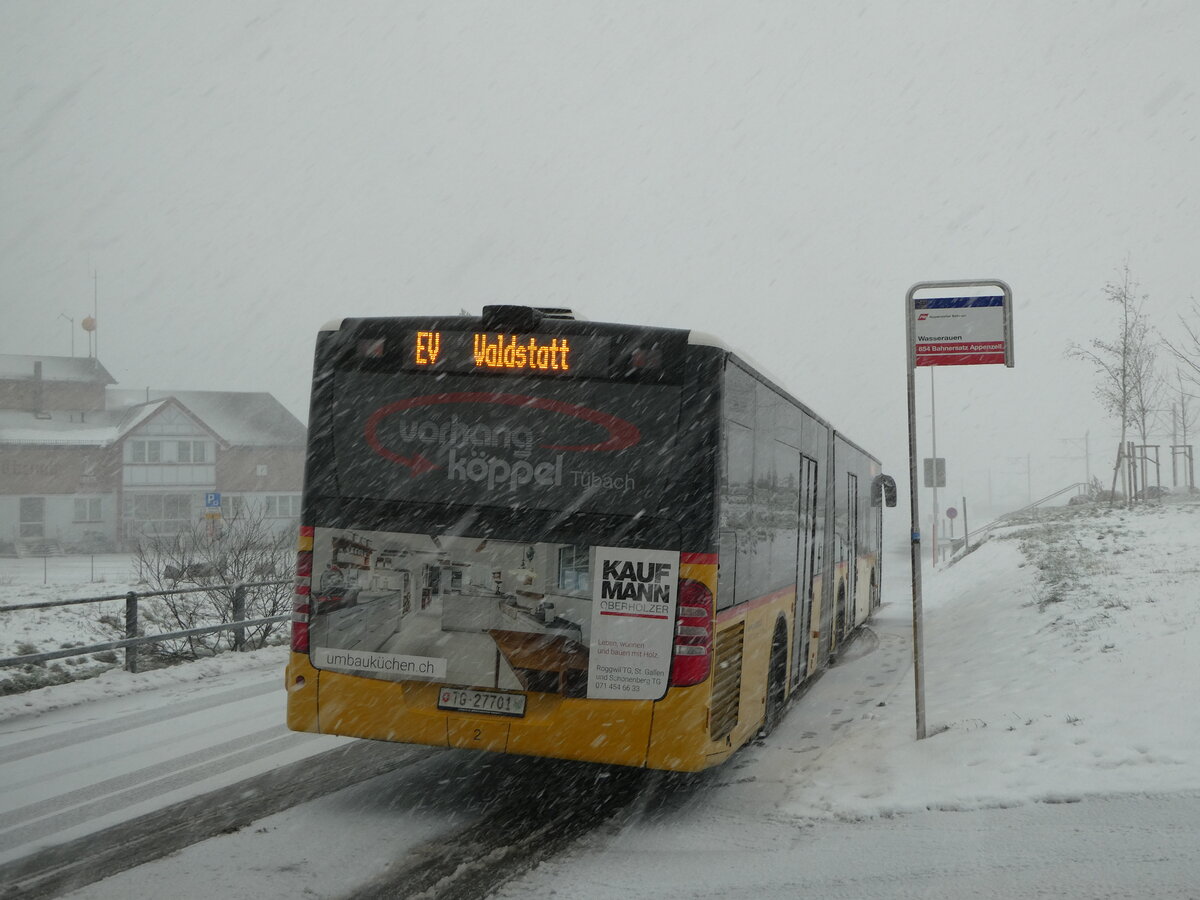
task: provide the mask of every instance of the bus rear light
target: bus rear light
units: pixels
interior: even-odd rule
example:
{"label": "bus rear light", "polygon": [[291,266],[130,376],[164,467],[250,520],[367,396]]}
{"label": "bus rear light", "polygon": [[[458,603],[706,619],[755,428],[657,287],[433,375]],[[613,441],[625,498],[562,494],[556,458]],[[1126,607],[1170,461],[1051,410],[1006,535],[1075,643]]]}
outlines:
{"label": "bus rear light", "polygon": [[703,583],[690,579],[680,578],[670,685],[675,686],[687,686],[701,683],[708,678],[711,670],[711,652],[713,644],[713,597],[711,592]]}
{"label": "bus rear light", "polygon": [[291,651],[297,653],[303,653],[307,654],[309,650],[309,625],[307,621],[299,622],[294,620],[291,625]]}
{"label": "bus rear light", "polygon": [[300,528],[300,538],[296,561],[296,571],[291,622],[291,651],[298,653],[309,653],[309,636],[311,576],[313,560],[312,545],[314,530],[310,525]]}

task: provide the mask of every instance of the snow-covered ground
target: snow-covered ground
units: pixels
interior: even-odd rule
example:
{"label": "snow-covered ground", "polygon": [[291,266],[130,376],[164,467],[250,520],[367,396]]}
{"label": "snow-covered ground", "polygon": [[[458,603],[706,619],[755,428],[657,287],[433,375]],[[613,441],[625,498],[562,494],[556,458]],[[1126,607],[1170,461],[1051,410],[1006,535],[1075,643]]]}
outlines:
{"label": "snow-covered ground", "polygon": [[[93,555],[37,558],[0,558],[0,606],[35,604],[48,601],[118,595],[131,590],[146,590],[147,586],[137,584],[133,558],[128,554],[99,554]],[[47,609],[0,613],[0,659],[114,641],[124,637],[125,601],[115,600]],[[0,668],[0,693],[82,679],[121,665],[121,651],[61,658],[34,669]],[[152,606],[144,603],[141,611],[152,614]]]}
{"label": "snow-covered ground", "polygon": [[[125,638],[125,593],[150,591],[154,588],[137,577],[137,558],[128,554],[98,554],[40,558],[0,558],[0,606],[26,606],[51,601],[106,597],[119,599],[57,607],[0,612],[0,658],[12,657],[96,645]],[[38,666],[0,668],[0,695],[16,693],[32,688],[78,681],[123,667],[124,650],[110,650],[55,659]],[[185,627],[170,615],[163,598],[150,598],[139,601],[139,626],[145,634],[173,632]],[[78,690],[66,692],[71,696],[92,696],[113,690],[142,689],[151,682],[110,677],[82,694]],[[155,658],[150,647],[141,646],[138,665],[144,670],[166,665],[165,657]],[[213,672],[241,664],[231,657],[217,662]],[[269,644],[280,644],[286,639],[283,629],[272,633]],[[193,586],[188,583],[180,583],[181,589]],[[205,623],[217,624],[215,617]]]}
{"label": "snow-covered ground", "polygon": [[[885,574],[885,604],[871,626],[805,696],[771,737],[745,750],[724,767],[696,778],[670,800],[647,803],[501,890],[501,898],[788,896],[815,891],[833,897],[1026,896],[1200,896],[1200,504],[1164,504],[1130,510],[1075,508],[1029,523],[1012,525],[957,565],[924,574],[928,740],[915,742],[907,553],[894,547]],[[390,774],[354,789],[354,801],[323,799],[264,819],[254,828],[213,840],[78,891],[79,898],[182,896],[210,896],[226,883],[263,898],[350,893],[353,884],[314,881],[309,829],[320,823],[322,856],[344,854],[366,868],[395,858],[361,850],[380,841],[381,821],[389,820],[391,833],[429,839],[432,824],[381,804]],[[0,747],[50,714],[88,717],[97,697],[116,704],[127,690],[178,688],[186,668],[131,676],[116,670],[97,679],[0,699]],[[433,763],[427,788],[432,809],[457,759],[469,768],[477,758],[447,753]],[[231,657],[194,664],[196,673],[231,678],[246,661]],[[0,781],[0,795],[18,786]]]}

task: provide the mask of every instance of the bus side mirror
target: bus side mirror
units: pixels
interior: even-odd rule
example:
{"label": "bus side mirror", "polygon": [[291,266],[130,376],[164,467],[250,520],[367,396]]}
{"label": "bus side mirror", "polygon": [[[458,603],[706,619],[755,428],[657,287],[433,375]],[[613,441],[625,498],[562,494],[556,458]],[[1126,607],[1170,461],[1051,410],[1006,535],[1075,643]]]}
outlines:
{"label": "bus side mirror", "polygon": [[872,486],[872,505],[878,507],[882,505],[889,507],[895,507],[897,503],[896,481],[890,476],[882,474],[875,477]]}

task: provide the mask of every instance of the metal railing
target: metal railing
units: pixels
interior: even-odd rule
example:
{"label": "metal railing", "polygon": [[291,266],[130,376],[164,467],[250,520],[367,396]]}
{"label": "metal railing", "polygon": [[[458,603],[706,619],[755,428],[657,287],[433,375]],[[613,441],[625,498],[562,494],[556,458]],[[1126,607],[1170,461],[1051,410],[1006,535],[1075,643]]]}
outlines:
{"label": "metal railing", "polygon": [[[0,667],[17,666],[123,648],[125,652],[125,669],[132,673],[138,672],[138,646],[224,631],[234,631],[234,651],[245,650],[245,630],[249,627],[287,621],[292,617],[290,612],[275,616],[251,619],[245,619],[247,590],[251,588],[280,586],[292,584],[292,579],[192,587],[140,592],[132,591],[121,594],[14,605],[0,606],[0,613],[125,600],[125,639],[105,643],[0,659]],[[221,590],[233,590],[233,622],[153,635],[138,636],[139,602],[145,598]]]}
{"label": "metal railing", "polygon": [[1036,501],[1002,516],[978,528],[972,530],[965,536],[956,540],[954,547],[955,553],[963,549],[969,550],[973,543],[977,545],[987,540],[994,529],[1014,524],[1014,520],[1025,514],[1034,513],[1035,515],[1041,506],[1068,493],[1086,494],[1089,486],[1083,482],[1076,482],[1043,497]]}

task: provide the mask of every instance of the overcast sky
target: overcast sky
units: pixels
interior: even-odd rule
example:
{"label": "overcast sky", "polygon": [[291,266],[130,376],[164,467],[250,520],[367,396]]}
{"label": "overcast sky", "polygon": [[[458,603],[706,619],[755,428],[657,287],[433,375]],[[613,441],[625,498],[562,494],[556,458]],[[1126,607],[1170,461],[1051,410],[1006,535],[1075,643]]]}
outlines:
{"label": "overcast sky", "polygon": [[[914,281],[1000,277],[1014,288],[1016,367],[940,368],[937,375],[938,454],[949,458],[950,490],[981,507],[1046,493],[1084,476],[1083,435],[1090,435],[1093,473],[1111,469],[1116,430],[1091,397],[1092,373],[1063,355],[1068,343],[1113,335],[1117,319],[1101,290],[1127,260],[1157,323],[1168,329],[1194,296],[1200,196],[1200,4],[1180,2],[842,2],[764,3],[129,2],[4,0],[0,23],[0,352],[56,354],[88,353],[80,321],[93,310],[94,275],[98,274],[99,358],[124,388],[268,390],[304,419],[315,331],[338,316],[475,312],[488,302],[573,306],[591,319],[692,328],[715,334],[757,361],[901,476],[906,474],[904,293]],[[929,379],[919,373],[923,452],[928,453]]]}

